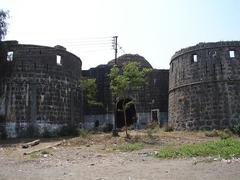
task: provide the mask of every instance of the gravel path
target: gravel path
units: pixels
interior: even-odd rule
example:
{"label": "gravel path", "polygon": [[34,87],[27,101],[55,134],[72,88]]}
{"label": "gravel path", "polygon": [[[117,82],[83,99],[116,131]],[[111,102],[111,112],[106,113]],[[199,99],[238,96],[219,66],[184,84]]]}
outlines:
{"label": "gravel path", "polygon": [[212,161],[210,162],[205,159],[196,158],[186,159],[174,159],[166,160],[155,158],[149,155],[149,151],[145,149],[137,152],[130,152],[126,153],[120,152],[107,152],[102,145],[92,145],[90,146],[82,146],[76,147],[60,146],[50,150],[49,154],[41,154],[37,158],[10,156],[1,147],[0,154],[0,179],[3,180],[52,180],[82,180],[157,180],[161,179],[166,180],[198,180],[202,179],[221,180],[240,180],[240,161],[236,160],[232,161]]}

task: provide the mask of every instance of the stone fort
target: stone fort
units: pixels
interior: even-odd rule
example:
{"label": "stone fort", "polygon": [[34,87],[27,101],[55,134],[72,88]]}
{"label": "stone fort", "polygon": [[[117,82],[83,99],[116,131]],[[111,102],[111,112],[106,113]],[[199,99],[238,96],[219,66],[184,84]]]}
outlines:
{"label": "stone fort", "polygon": [[[92,128],[105,124],[114,124],[115,128],[120,128],[124,126],[123,115],[121,108],[122,99],[117,99],[115,103],[111,93],[110,86],[109,74],[111,67],[116,63],[112,60],[106,64],[85,70],[81,69],[82,62],[80,58],[69,52],[63,47],[59,45],[52,47],[19,44],[17,41],[2,41],[0,45],[0,134],[6,134],[7,137],[19,137],[24,129],[30,126],[34,126],[38,128],[41,133],[45,127],[50,131],[55,131],[65,125],[72,123],[79,127]],[[126,54],[117,58],[117,64],[120,68],[130,61],[137,61],[141,67],[151,68],[153,70],[147,74],[147,82],[139,91],[129,94],[127,101],[133,100],[134,104],[130,106],[126,113],[128,125],[132,125],[136,128],[145,128],[150,121],[156,121],[161,125],[167,123],[176,130],[195,130],[219,128],[227,128],[238,122],[240,113],[239,97],[240,81],[239,82],[240,72],[239,68],[240,60],[240,42],[230,41],[229,42],[203,43],[183,49],[175,53],[171,59],[169,70],[159,69],[154,69],[148,61],[140,55]],[[83,78],[96,78],[97,94],[96,100],[102,104],[102,106],[94,107],[87,107],[80,81]],[[116,111],[113,109],[116,103]]]}
{"label": "stone fort", "polygon": [[78,82],[81,75],[81,60],[73,54],[66,51],[66,49],[60,46],[55,46],[54,48],[34,45],[24,45],[20,44],[16,41],[6,41],[0,43],[0,126],[1,134],[5,133],[9,137],[17,137],[25,129],[30,126],[37,126],[40,131],[47,127],[51,131],[52,131],[69,122],[77,122],[83,119],[82,102],[82,92]]}
{"label": "stone fort", "polygon": [[205,43],[200,43],[195,46],[189,47],[176,52],[171,59],[169,74],[169,124],[176,130],[181,130],[185,129],[192,130],[228,128],[235,124],[240,122],[240,72],[240,41],[229,41],[227,42]]}

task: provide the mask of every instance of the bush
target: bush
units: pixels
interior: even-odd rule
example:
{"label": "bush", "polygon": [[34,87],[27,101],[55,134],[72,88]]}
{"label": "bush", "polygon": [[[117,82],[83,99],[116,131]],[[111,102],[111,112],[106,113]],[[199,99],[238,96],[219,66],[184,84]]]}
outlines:
{"label": "bush", "polygon": [[152,122],[148,123],[147,128],[152,129],[159,128],[159,126],[158,122],[154,121],[150,121]]}
{"label": "bush", "polygon": [[82,129],[78,129],[79,136],[80,136],[84,138],[88,136],[89,132],[88,130],[81,128]]}
{"label": "bush", "polygon": [[101,131],[106,132],[104,133],[111,132],[113,129],[113,125],[109,123],[104,123],[103,125],[99,126],[98,130]]}
{"label": "bush", "polygon": [[240,123],[235,124],[232,128],[232,131],[233,133],[238,135],[239,137],[240,135]]}
{"label": "bush", "polygon": [[205,132],[205,136],[210,137],[218,137],[219,135],[218,131],[215,129],[211,130],[213,131],[209,131]]}
{"label": "bush", "polygon": [[146,133],[147,131],[147,135],[149,138],[153,138],[153,133],[154,133],[153,129],[147,129]]}
{"label": "bush", "polygon": [[225,139],[229,138],[233,136],[233,132],[232,134],[231,130],[227,129],[223,129],[225,130],[219,132],[219,135],[221,139]]}
{"label": "bush", "polygon": [[172,132],[173,130],[174,129],[170,126],[169,126],[167,122],[163,124],[163,128],[164,132]]}
{"label": "bush", "polygon": [[205,136],[210,137],[220,137],[221,139],[225,139],[229,138],[233,136],[232,132],[228,129],[224,129],[223,131],[214,129],[211,131],[205,132]]}
{"label": "bush", "polygon": [[72,124],[70,124],[62,126],[59,132],[58,131],[58,136],[79,136],[79,130],[76,125]]}

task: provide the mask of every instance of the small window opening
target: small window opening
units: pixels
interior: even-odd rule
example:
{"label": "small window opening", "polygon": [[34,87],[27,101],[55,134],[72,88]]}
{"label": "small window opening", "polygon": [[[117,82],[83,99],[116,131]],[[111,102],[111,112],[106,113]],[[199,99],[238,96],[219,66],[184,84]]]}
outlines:
{"label": "small window opening", "polygon": [[173,62],[172,65],[171,70],[173,73],[174,66]]}
{"label": "small window opening", "polygon": [[61,58],[61,56],[59,55],[56,56],[57,61],[57,65],[62,65]]}
{"label": "small window opening", "polygon": [[13,61],[13,51],[11,51],[7,53],[7,61]]}
{"label": "small window opening", "polygon": [[198,62],[198,57],[195,53],[192,57],[192,62],[195,62],[193,63]]}
{"label": "small window opening", "polygon": [[235,58],[235,51],[231,50],[230,49],[229,54],[230,58]]}

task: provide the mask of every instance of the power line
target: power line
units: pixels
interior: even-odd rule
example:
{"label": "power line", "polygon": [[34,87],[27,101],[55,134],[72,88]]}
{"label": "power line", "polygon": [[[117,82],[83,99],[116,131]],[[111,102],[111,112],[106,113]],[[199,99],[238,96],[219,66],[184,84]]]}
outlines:
{"label": "power line", "polygon": [[[67,49],[74,47],[74,48],[78,47],[80,52],[85,53],[95,53],[103,51],[108,51],[112,50],[112,45],[115,52],[115,57],[116,59],[118,49],[120,49],[125,55],[126,53],[123,48],[119,44],[117,41],[117,36],[113,36],[115,37],[86,37],[70,39],[54,39],[50,40],[52,45],[55,41],[60,42],[56,44],[60,44],[67,47]],[[35,49],[39,48],[37,44],[36,47],[30,47],[30,49]],[[34,41],[44,42],[44,40],[31,40]],[[44,46],[42,47],[50,47],[48,46],[42,45]],[[49,40],[45,40],[48,41],[49,43]]]}
{"label": "power line", "polygon": [[[104,41],[108,39],[109,40],[111,40],[112,37],[83,37],[81,38],[76,38],[72,39],[74,38],[64,39],[50,39],[50,41],[63,41],[67,42],[71,41],[69,42],[78,41]],[[49,41],[49,39],[29,39],[31,40],[27,40],[30,41]]]}
{"label": "power line", "polygon": [[111,44],[103,44],[105,43],[99,44],[84,44],[86,45],[82,44],[67,44],[66,42],[66,45],[71,46],[78,46],[82,48],[87,47],[88,48],[101,47],[102,46],[111,47]]}
{"label": "power line", "polygon": [[123,50],[122,46],[121,46],[118,44],[120,50],[125,54],[128,54]]}
{"label": "power line", "polygon": [[98,52],[109,51],[109,52],[113,50],[111,49],[97,49],[93,50],[84,50],[79,52],[82,53],[91,53]]}
{"label": "power line", "polygon": [[68,41],[60,41],[58,42],[69,43],[75,43],[84,44],[88,44],[103,43],[111,43],[111,40],[107,39],[109,40],[88,40],[84,41],[80,40]]}

